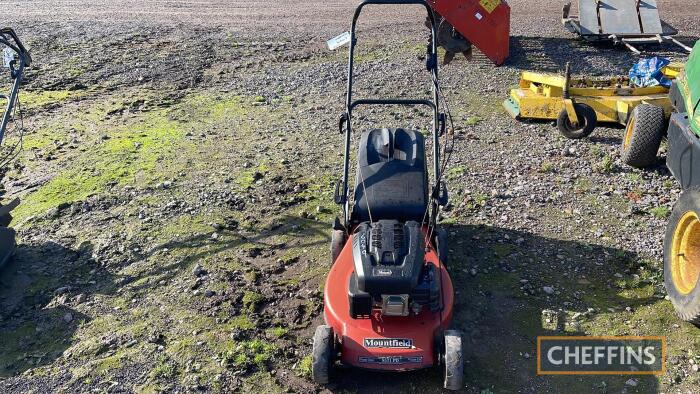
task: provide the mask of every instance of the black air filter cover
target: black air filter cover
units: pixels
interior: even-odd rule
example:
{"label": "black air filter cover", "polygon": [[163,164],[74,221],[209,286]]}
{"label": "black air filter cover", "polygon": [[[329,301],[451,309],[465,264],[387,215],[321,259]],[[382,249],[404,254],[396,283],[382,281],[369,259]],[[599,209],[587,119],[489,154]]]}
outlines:
{"label": "black air filter cover", "polygon": [[358,290],[368,293],[374,297],[385,295],[411,294],[412,290],[417,286],[424,262],[424,242],[421,226],[418,222],[412,221],[405,223],[393,220],[381,220],[374,223],[363,223],[358,226],[353,236],[353,255],[355,272],[357,276]]}

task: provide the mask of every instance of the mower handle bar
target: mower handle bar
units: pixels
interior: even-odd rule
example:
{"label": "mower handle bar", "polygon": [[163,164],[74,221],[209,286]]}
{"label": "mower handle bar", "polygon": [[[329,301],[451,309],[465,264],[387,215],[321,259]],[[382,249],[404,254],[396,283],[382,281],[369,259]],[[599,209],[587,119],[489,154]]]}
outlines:
{"label": "mower handle bar", "polygon": [[[440,178],[440,150],[439,143],[440,121],[438,89],[437,34],[435,15],[427,0],[364,0],[356,8],[352,22],[351,31],[351,38],[349,48],[346,111],[341,118],[341,129],[344,122],[346,126],[344,161],[344,169],[342,183],[342,196],[338,199],[343,206],[345,227],[347,228],[350,220],[349,205],[349,169],[350,149],[352,130],[352,110],[359,105],[423,105],[431,107],[434,116],[433,127],[433,170],[435,181],[434,190],[437,186],[437,182]],[[416,5],[423,6],[427,12],[431,32],[427,55],[427,69],[432,75],[432,100],[420,99],[369,99],[353,100],[354,62],[354,53],[357,42],[356,33],[357,23],[362,10],[366,5]],[[429,220],[433,225],[436,221],[438,210],[437,202],[432,203],[432,214]]]}
{"label": "mower handle bar", "polygon": [[6,45],[19,55],[19,62],[18,66],[14,60],[10,64],[10,73],[13,83],[9,95],[4,97],[8,100],[4,112],[0,121],[0,143],[1,145],[5,135],[6,129],[13,115],[13,110],[16,103],[23,76],[24,69],[31,64],[32,60],[30,55],[12,28],[2,28],[0,31],[0,43]]}
{"label": "mower handle bar", "polygon": [[427,104],[427,100],[410,100],[406,101],[388,100],[363,100],[353,101],[354,63],[354,53],[357,42],[356,33],[357,23],[360,15],[364,7],[368,5],[418,5],[422,6],[426,9],[430,23],[431,34],[428,52],[429,57],[428,62],[428,71],[434,75],[435,82],[438,80],[437,53],[437,37],[436,33],[435,18],[432,9],[426,0],[363,0],[357,7],[354,14],[352,22],[348,65],[347,98],[346,103],[348,118],[348,131],[351,131],[350,121],[352,116],[352,109],[359,104],[410,105],[419,105],[426,104],[432,107],[435,113],[435,128],[437,132],[438,112],[438,96],[437,89],[433,85],[433,104]]}
{"label": "mower handle bar", "polygon": [[359,99],[361,100],[356,100],[351,103],[350,108],[353,109],[358,106],[363,105],[395,105],[416,106],[421,105],[430,107],[435,110],[436,108],[435,103],[429,100],[399,99]]}
{"label": "mower handle bar", "polygon": [[30,53],[26,49],[21,41],[17,35],[12,28],[7,27],[0,29],[0,42],[6,45],[16,52],[20,56],[20,60],[24,63],[23,66],[31,66],[32,60]]}

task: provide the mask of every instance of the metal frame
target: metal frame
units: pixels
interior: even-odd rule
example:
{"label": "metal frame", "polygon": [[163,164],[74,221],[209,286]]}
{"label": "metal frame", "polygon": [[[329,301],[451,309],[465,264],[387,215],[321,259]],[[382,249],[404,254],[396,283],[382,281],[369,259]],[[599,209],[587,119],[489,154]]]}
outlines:
{"label": "metal frame", "polygon": [[[439,138],[441,123],[441,116],[439,110],[439,94],[437,84],[438,78],[437,41],[435,17],[429,4],[423,0],[364,0],[356,9],[352,22],[351,35],[351,41],[349,47],[346,111],[341,117],[340,128],[342,133],[343,122],[345,126],[345,140],[344,169],[342,182],[336,190],[336,202],[343,205],[344,217],[344,227],[347,231],[350,220],[349,184],[350,149],[352,132],[352,113],[357,106],[366,105],[397,105],[412,106],[419,105],[431,107],[434,116],[433,127],[434,184],[431,190],[432,206],[432,214],[429,221],[432,225],[436,222],[438,206],[436,199],[436,193],[439,189],[440,169],[440,155]],[[427,67],[433,78],[433,100],[419,99],[365,99],[353,100],[354,66],[354,53],[357,42],[356,33],[357,22],[363,8],[368,5],[420,5],[426,8],[431,27],[431,34],[428,52]],[[338,196],[340,186],[342,186],[342,194]]]}
{"label": "metal frame", "polygon": [[666,41],[671,42],[689,53],[691,52],[691,48],[671,36],[678,34],[678,31],[666,24],[659,18],[663,32],[660,33],[656,32],[644,32],[644,26],[640,12],[641,1],[637,0],[635,4],[637,13],[637,17],[640,23],[640,32],[634,33],[618,33],[612,34],[601,31],[600,6],[600,0],[597,0],[595,5],[598,22],[598,31],[590,31],[582,26],[580,6],[579,7],[579,16],[570,16],[571,1],[566,3],[563,8],[562,24],[571,32],[577,34],[588,41],[610,41],[616,45],[623,45],[632,52],[636,54],[641,54],[641,51],[634,46],[636,44],[661,44]]}
{"label": "metal frame", "polygon": [[7,126],[13,114],[13,109],[16,102],[24,71],[25,68],[31,65],[32,60],[30,55],[12,28],[4,28],[0,30],[0,44],[4,44],[16,52],[19,57],[19,64],[14,61],[10,63],[10,71],[11,77],[14,81],[13,85],[10,92],[9,97],[2,95],[1,97],[8,100],[2,120],[0,124],[0,145],[2,144]]}

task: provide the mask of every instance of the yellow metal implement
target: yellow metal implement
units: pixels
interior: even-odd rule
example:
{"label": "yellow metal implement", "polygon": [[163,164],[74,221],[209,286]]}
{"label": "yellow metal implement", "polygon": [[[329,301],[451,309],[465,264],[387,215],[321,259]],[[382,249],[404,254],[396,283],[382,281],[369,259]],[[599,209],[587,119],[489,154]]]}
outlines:
{"label": "yellow metal implement", "polygon": [[501,4],[501,0],[480,0],[480,4],[488,13],[492,13],[496,7],[500,4]]}
{"label": "yellow metal implement", "polygon": [[[504,106],[513,118],[556,119],[562,110],[566,108],[571,122],[577,121],[573,103],[587,104],[595,110],[598,122],[609,122],[626,124],[630,112],[637,106],[641,104],[651,104],[663,107],[667,117],[672,112],[671,103],[668,97],[669,89],[661,86],[640,88],[630,86],[628,77],[616,77],[604,79],[594,78],[571,78],[568,89],[568,97],[565,96],[566,77],[554,74],[545,74],[526,71],[522,73],[519,88],[511,90],[509,99],[504,102]],[[668,79],[674,79],[683,68],[683,64],[673,62],[662,71]]]}

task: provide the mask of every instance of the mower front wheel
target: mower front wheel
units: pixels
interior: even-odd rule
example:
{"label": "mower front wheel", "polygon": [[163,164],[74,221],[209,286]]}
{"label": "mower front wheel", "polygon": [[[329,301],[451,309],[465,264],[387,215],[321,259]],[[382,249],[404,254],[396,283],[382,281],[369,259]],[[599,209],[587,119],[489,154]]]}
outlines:
{"label": "mower front wheel", "polygon": [[335,342],[334,333],[332,327],[325,325],[321,325],[316,328],[313,341],[312,360],[312,373],[313,381],[318,384],[327,384],[330,382],[332,367],[334,362]]}
{"label": "mower front wheel", "polygon": [[460,332],[455,330],[446,330],[444,336],[444,388],[446,389],[455,391],[463,388],[463,377],[464,369],[462,349],[462,337]]}
{"label": "mower front wheel", "polygon": [[671,214],[664,241],[664,283],[669,297],[677,313],[682,320],[690,322],[696,325],[700,325],[700,188],[691,188],[682,193]]}
{"label": "mower front wheel", "polygon": [[347,236],[344,230],[333,230],[332,233],[330,249],[331,253],[331,265],[333,265],[337,259],[341,252],[347,240]]}
{"label": "mower front wheel", "polygon": [[594,130],[597,124],[597,115],[594,109],[588,105],[585,104],[575,103],[574,108],[579,121],[576,125],[572,124],[566,109],[562,109],[558,116],[557,123],[558,130],[567,138],[572,139],[581,139],[590,135]]}

